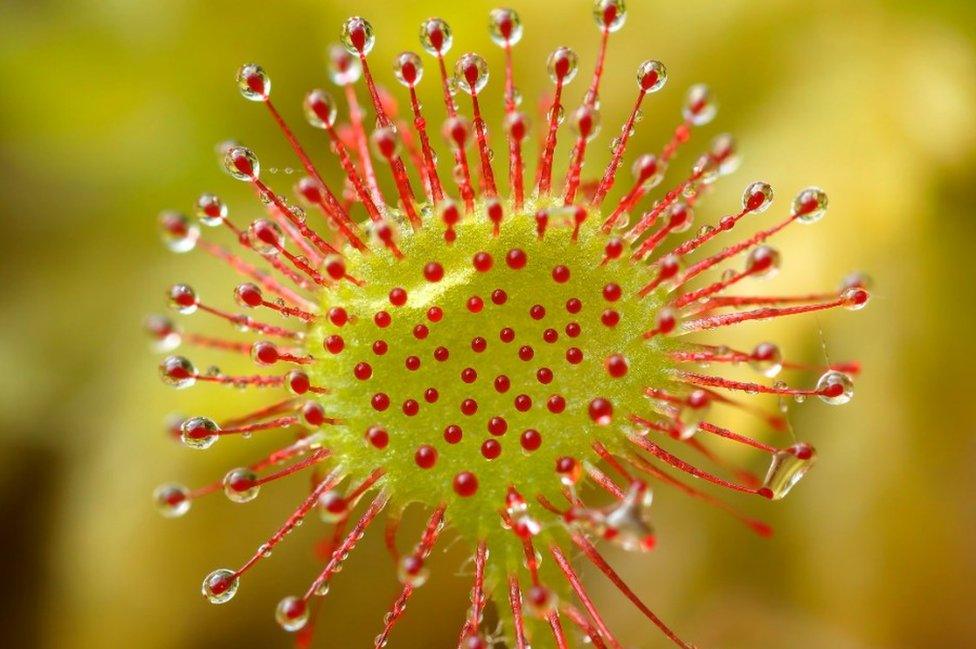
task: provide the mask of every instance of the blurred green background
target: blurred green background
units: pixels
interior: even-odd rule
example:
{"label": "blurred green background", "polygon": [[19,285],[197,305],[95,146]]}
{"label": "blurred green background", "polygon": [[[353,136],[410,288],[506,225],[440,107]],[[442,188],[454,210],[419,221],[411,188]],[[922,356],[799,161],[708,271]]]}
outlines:
{"label": "blurred green background", "polygon": [[[214,165],[214,143],[233,136],[256,148],[265,167],[296,165],[260,107],[240,100],[232,81],[237,65],[253,59],[271,72],[277,103],[322,160],[325,149],[300,119],[299,101],[308,88],[325,85],[325,51],[346,15],[364,14],[377,30],[374,70],[402,101],[387,64],[400,49],[418,49],[416,25],[429,14],[445,16],[456,30],[455,51],[481,50],[497,72],[501,57],[485,33],[486,15],[495,2],[349,0],[104,2],[8,0],[0,4],[0,146],[3,223],[0,302],[0,518],[0,645],[7,647],[288,647],[272,618],[274,602],[304,585],[316,569],[310,551],[315,535],[305,528],[249,578],[232,606],[212,607],[198,597],[200,578],[215,567],[237,565],[274,528],[305,486],[300,479],[277,487],[243,510],[219,498],[199,503],[185,520],[163,521],[150,506],[151,489],[167,479],[200,485],[246,457],[240,448],[193,456],[164,437],[161,421],[170,410],[227,414],[244,398],[207,388],[176,394],[161,385],[140,327],[144,314],[163,308],[162,290],[172,281],[190,281],[225,305],[234,279],[198,254],[175,258],[159,245],[155,217],[160,208],[188,209],[203,189],[226,196],[239,215],[253,214],[256,206]],[[831,212],[817,227],[795,227],[777,239],[785,260],[775,288],[832,288],[849,269],[867,269],[877,282],[870,308],[742,328],[733,339],[744,344],[772,337],[794,358],[822,362],[824,344],[832,359],[860,358],[866,369],[847,408],[809,403],[792,411],[797,433],[817,446],[821,463],[789,499],[780,503],[743,503],[778,528],[772,541],[755,538],[716,511],[670,494],[658,499],[659,550],[634,558],[608,550],[621,571],[673,627],[703,647],[976,647],[976,552],[973,398],[974,318],[976,15],[971,2],[724,0],[631,0],[627,26],[613,37],[603,94],[604,133],[588,169],[603,169],[608,131],[616,129],[634,96],[633,72],[642,58],[657,57],[669,65],[669,86],[649,101],[631,151],[658,151],[675,124],[686,86],[709,82],[721,103],[719,117],[677,158],[673,181],[711,136],[725,129],[739,137],[744,164],[698,210],[703,220],[731,211],[745,183],[761,177],[777,188],[779,214],[796,190],[815,182],[830,192]],[[355,553],[327,599],[318,647],[369,647],[398,585],[376,534]],[[518,81],[529,108],[545,87],[544,56],[558,44],[576,47],[584,64],[567,103],[578,101],[591,70],[598,37],[587,0],[527,0],[517,3],[527,34],[517,49]],[[452,647],[467,601],[468,580],[454,576],[465,553],[456,545],[435,560],[435,576],[413,601],[391,647]],[[667,647],[665,640],[599,578],[591,588],[628,647]],[[497,124],[501,83],[495,73],[483,99]],[[440,120],[429,77],[424,86],[436,124]]]}

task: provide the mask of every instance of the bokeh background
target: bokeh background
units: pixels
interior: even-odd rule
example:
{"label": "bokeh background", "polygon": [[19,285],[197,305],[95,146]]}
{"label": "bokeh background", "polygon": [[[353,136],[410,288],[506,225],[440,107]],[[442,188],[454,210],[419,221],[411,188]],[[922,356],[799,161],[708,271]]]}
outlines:
{"label": "bokeh background", "polygon": [[[216,497],[179,521],[163,521],[148,497],[156,484],[172,479],[200,485],[246,457],[230,445],[202,456],[184,450],[163,435],[162,420],[172,410],[226,414],[242,403],[240,396],[206,388],[177,394],[161,385],[140,327],[144,314],[162,308],[164,286],[183,279],[227,305],[233,280],[198,254],[175,258],[159,244],[154,217],[161,208],[188,209],[201,190],[217,191],[244,215],[255,213],[243,190],[214,166],[214,143],[233,136],[256,148],[265,167],[297,166],[260,107],[239,99],[232,74],[243,61],[261,62],[273,76],[276,101],[307,142],[321,142],[302,122],[298,103],[307,88],[326,85],[325,51],[346,15],[364,14],[376,28],[375,70],[400,99],[385,62],[402,49],[418,49],[416,25],[427,15],[443,14],[456,30],[455,51],[479,49],[497,71],[501,57],[484,29],[492,1],[295,0],[279,1],[8,0],[0,4],[0,149],[3,234],[0,239],[0,584],[0,645],[7,647],[288,647],[271,617],[274,603],[313,575],[311,522],[251,576],[231,606],[210,607],[197,594],[201,577],[216,566],[238,564],[275,525],[305,487],[301,479],[272,489],[244,510]],[[609,133],[623,118],[634,93],[633,72],[643,57],[663,59],[671,73],[668,87],[649,101],[631,150],[658,150],[675,124],[685,88],[697,80],[710,83],[721,102],[719,118],[695,138],[673,167],[685,170],[707,138],[725,129],[739,137],[744,165],[702,205],[701,218],[714,218],[735,206],[745,183],[766,178],[778,191],[778,214],[799,188],[815,182],[830,192],[831,212],[817,227],[794,227],[777,239],[785,261],[777,287],[831,288],[849,269],[866,269],[877,282],[869,308],[741,328],[735,341],[779,340],[789,355],[810,362],[857,357],[866,368],[849,407],[807,403],[790,414],[797,433],[817,446],[821,463],[786,501],[742,504],[777,526],[773,540],[756,539],[719,513],[671,494],[658,499],[659,550],[635,558],[609,551],[620,569],[664,618],[701,647],[976,647],[975,471],[973,411],[975,220],[976,13],[969,1],[631,0],[627,27],[613,37],[602,101],[605,130],[589,167],[601,170]],[[398,586],[377,534],[357,550],[328,598],[319,647],[368,647]],[[544,56],[560,43],[576,48],[584,63],[568,103],[579,101],[599,37],[586,0],[528,0],[517,3],[527,32],[516,53],[527,109],[545,87]],[[450,647],[467,602],[467,580],[456,576],[465,553],[456,545],[435,559],[435,577],[415,597],[391,647]],[[598,578],[592,589],[628,647],[664,647],[665,641]],[[497,119],[501,84],[495,74],[483,99]]]}

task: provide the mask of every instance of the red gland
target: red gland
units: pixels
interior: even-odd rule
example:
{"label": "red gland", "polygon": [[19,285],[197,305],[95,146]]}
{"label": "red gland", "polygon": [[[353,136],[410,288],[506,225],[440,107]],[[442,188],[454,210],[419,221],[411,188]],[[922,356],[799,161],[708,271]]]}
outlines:
{"label": "red gland", "polygon": [[477,412],[478,406],[477,402],[473,399],[466,399],[460,404],[460,409],[463,414],[467,416],[472,416]]}
{"label": "red gland", "polygon": [[446,427],[443,434],[444,440],[450,444],[456,444],[461,441],[463,434],[462,427],[452,424]]}
{"label": "red gland", "polygon": [[491,295],[491,299],[494,304],[499,306],[505,304],[507,300],[507,295],[505,291],[501,289],[495,289]]}
{"label": "red gland", "polygon": [[527,264],[527,255],[523,250],[515,248],[509,251],[506,256],[506,263],[511,269],[516,270],[522,269]]}
{"label": "red gland", "polygon": [[318,403],[313,401],[309,401],[302,405],[301,413],[307,424],[317,427],[327,422],[325,414],[324,407]]}
{"label": "red gland", "polygon": [[419,411],[419,403],[415,400],[409,399],[404,401],[402,405],[402,410],[405,415],[411,417],[416,415]]}
{"label": "red gland", "polygon": [[345,325],[348,320],[348,315],[345,309],[337,306],[338,307],[331,307],[328,312],[328,318],[332,324],[338,327]]}
{"label": "red gland", "polygon": [[565,409],[565,399],[560,395],[551,395],[547,401],[547,409],[554,414],[561,414]]}
{"label": "red gland", "polygon": [[589,405],[588,410],[589,415],[592,420],[599,425],[604,426],[609,424],[612,420],[613,408],[610,401],[601,397],[592,400]]}
{"label": "red gland", "polygon": [[478,272],[487,272],[492,268],[493,260],[490,254],[486,252],[478,252],[473,257],[472,261],[473,265]]}
{"label": "red gland", "polygon": [[506,393],[510,388],[511,383],[509,378],[505,375],[500,375],[495,378],[494,383],[495,390],[500,393]]}
{"label": "red gland", "polygon": [[622,294],[622,289],[617,283],[610,283],[603,287],[603,296],[605,300],[612,302],[619,300]]}
{"label": "red gland", "polygon": [[476,476],[470,472],[466,471],[457,474],[453,481],[453,489],[460,497],[469,497],[475,494],[478,488],[478,481]]}
{"label": "red gland", "polygon": [[435,448],[429,445],[422,445],[415,451],[415,462],[420,468],[429,469],[435,465],[437,458],[437,452]]}
{"label": "red gland", "polygon": [[574,338],[579,336],[581,332],[581,326],[576,322],[569,322],[565,328],[565,332],[569,337]]}
{"label": "red gland", "polygon": [[553,374],[552,370],[546,367],[538,369],[536,375],[538,381],[543,384],[549,384],[553,379]]}
{"label": "red gland", "polygon": [[571,364],[578,364],[582,362],[583,358],[583,353],[580,349],[575,347],[570,347],[566,352],[566,360]]}
{"label": "red gland", "polygon": [[389,397],[384,393],[376,393],[371,399],[371,404],[374,409],[378,411],[385,411],[389,407],[390,401]]}
{"label": "red gland", "polygon": [[620,378],[627,374],[629,367],[629,362],[622,354],[613,354],[606,359],[605,366],[607,371],[610,376],[614,378]]}
{"label": "red gland", "polygon": [[566,303],[566,309],[568,313],[575,314],[579,313],[582,308],[582,302],[577,298],[570,298]]}
{"label": "red gland", "polygon": [[604,326],[608,327],[612,327],[616,326],[619,322],[620,317],[619,313],[615,310],[611,309],[606,309],[601,315],[601,321]]}
{"label": "red gland", "polygon": [[369,379],[372,375],[372,367],[368,363],[364,362],[359,362],[354,368],[354,374],[357,379],[365,381]]}
{"label": "red gland", "polygon": [[403,306],[407,300],[407,292],[402,288],[398,287],[391,290],[389,294],[389,300],[392,305],[397,306]]}
{"label": "red gland", "polygon": [[444,272],[443,266],[437,262],[430,262],[425,265],[423,271],[424,277],[430,282],[438,282],[443,278]]}
{"label": "red gland", "polygon": [[378,449],[383,449],[389,444],[389,436],[386,430],[378,426],[371,426],[366,433],[366,439],[370,445]]}
{"label": "red gland", "polygon": [[497,416],[490,419],[487,425],[488,432],[494,436],[502,436],[507,432],[508,426],[507,422],[503,417]]}
{"label": "red gland", "polygon": [[489,460],[497,459],[501,453],[502,448],[500,443],[496,440],[490,439],[484,442],[481,447],[481,452],[484,457]]}
{"label": "red gland", "polygon": [[552,277],[555,282],[559,283],[563,283],[567,282],[570,278],[570,270],[567,266],[559,265],[554,267],[552,271]]}
{"label": "red gland", "polygon": [[520,437],[520,442],[523,449],[530,452],[536,450],[541,446],[542,440],[541,434],[536,430],[532,429],[528,429],[523,431]]}
{"label": "red gland", "polygon": [[329,335],[324,342],[324,348],[333,354],[339,354],[344,348],[344,341],[342,337],[338,335]]}
{"label": "red gland", "polygon": [[466,307],[472,313],[478,313],[482,311],[484,303],[481,297],[477,296],[473,296],[468,299]]}
{"label": "red gland", "polygon": [[374,316],[374,322],[378,327],[383,328],[388,327],[391,323],[392,319],[390,315],[385,311],[378,311]]}

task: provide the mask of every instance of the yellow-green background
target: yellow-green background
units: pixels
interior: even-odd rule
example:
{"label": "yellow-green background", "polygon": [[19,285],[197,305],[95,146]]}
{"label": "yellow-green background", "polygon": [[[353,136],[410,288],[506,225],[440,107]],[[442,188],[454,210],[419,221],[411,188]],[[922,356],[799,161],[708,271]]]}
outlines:
{"label": "yellow-green background", "polygon": [[[200,577],[214,567],[238,565],[300,497],[302,480],[274,486],[247,509],[216,498],[177,522],[160,520],[149,503],[152,486],[171,478],[197,485],[247,457],[236,439],[202,456],[172,445],[161,433],[161,418],[172,409],[226,414],[242,399],[208,387],[178,395],[160,385],[140,327],[143,314],[162,306],[162,288],[172,280],[192,280],[217,303],[228,304],[231,282],[198,254],[177,259],[161,250],[154,217],[162,207],[188,208],[200,190],[213,190],[232,199],[239,219],[256,213],[241,189],[215,168],[212,146],[234,136],[256,148],[266,167],[295,165],[260,107],[241,101],[232,85],[234,69],[247,59],[261,62],[274,76],[274,97],[307,142],[321,142],[300,121],[298,103],[305,90],[324,83],[324,49],[349,13],[366,15],[379,33],[374,68],[388,84],[391,55],[417,46],[416,24],[427,15],[442,14],[456,28],[455,54],[468,49],[486,51],[496,71],[499,59],[484,30],[489,2],[317,1],[260,2],[8,1],[0,4],[0,278],[0,645],[7,647],[286,647],[270,613],[279,597],[302,589],[316,569],[308,551],[314,520],[247,579],[233,605],[212,608],[198,596]],[[661,547],[649,557],[610,556],[660,614],[701,647],[960,647],[976,645],[974,394],[974,111],[976,107],[975,14],[966,0],[934,2],[632,0],[628,25],[613,38],[603,96],[605,130],[616,130],[634,93],[633,71],[644,56],[663,59],[672,73],[666,90],[649,101],[632,150],[656,150],[674,125],[685,86],[707,80],[722,102],[719,117],[674,164],[682,172],[707,136],[726,128],[740,137],[744,167],[705,202],[698,217],[713,218],[733,207],[748,180],[767,178],[778,191],[777,213],[796,190],[815,181],[830,192],[831,212],[816,228],[796,227],[776,240],[786,258],[778,287],[831,287],[850,268],[866,268],[877,282],[870,308],[743,328],[735,341],[776,338],[794,358],[822,361],[821,335],[832,358],[859,358],[866,367],[853,403],[840,409],[813,402],[793,411],[797,432],[819,448],[821,463],[789,499],[780,503],[743,503],[779,528],[771,542],[757,539],[717,512],[662,490],[656,510]],[[397,586],[377,534],[356,552],[328,597],[319,647],[368,647]],[[519,1],[527,32],[517,51],[520,84],[530,108],[544,82],[543,58],[557,44],[573,45],[585,62],[569,100],[578,101],[598,40],[586,0]],[[467,580],[453,577],[464,553],[456,546],[435,562],[436,575],[412,602],[391,647],[451,647],[466,604]],[[628,647],[661,647],[666,642],[599,579],[591,580],[597,599]],[[484,97],[496,119],[500,84],[495,74]],[[606,159],[606,135],[593,150]]]}

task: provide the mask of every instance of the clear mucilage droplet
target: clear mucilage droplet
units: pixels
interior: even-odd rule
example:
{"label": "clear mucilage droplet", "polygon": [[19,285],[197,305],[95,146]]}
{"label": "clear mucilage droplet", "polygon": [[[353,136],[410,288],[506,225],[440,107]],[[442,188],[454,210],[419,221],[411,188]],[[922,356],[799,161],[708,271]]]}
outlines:
{"label": "clear mucilage droplet", "polygon": [[652,548],[654,543],[654,531],[650,521],[650,508],[653,500],[651,490],[643,482],[635,481],[619,503],[605,513],[603,520],[606,530],[603,535],[609,538],[612,542],[627,550],[648,550]]}
{"label": "clear mucilage droplet", "polygon": [[743,209],[747,210],[751,213],[758,214],[766,211],[772,203],[774,197],[772,188],[768,183],[761,181],[757,181],[750,184],[743,193],[742,202]]}
{"label": "clear mucilage droplet", "polygon": [[230,501],[237,503],[244,503],[252,501],[258,496],[260,489],[260,485],[256,474],[253,470],[246,468],[238,468],[230,471],[226,474],[223,480],[223,486],[225,494]]}
{"label": "clear mucilage droplet", "polygon": [[187,359],[181,356],[169,356],[161,363],[159,368],[161,377],[164,383],[178,389],[184,389],[190,387],[195,384],[197,375],[195,366]]}
{"label": "clear mucilage droplet", "polygon": [[516,45],[521,39],[523,34],[523,27],[519,16],[514,10],[506,8],[498,8],[492,10],[489,14],[489,23],[488,27],[490,36],[493,42],[497,45],[503,47]]}
{"label": "clear mucilage droplet", "polygon": [[181,426],[181,440],[188,447],[201,450],[209,448],[216,442],[219,437],[220,428],[213,420],[206,417],[198,416],[185,420]]}
{"label": "clear mucilage droplet", "polygon": [[626,20],[626,6],[624,0],[595,0],[593,8],[593,19],[600,28],[612,33],[617,31],[622,28]]}
{"label": "clear mucilage droplet", "polygon": [[212,572],[205,577],[202,584],[201,591],[204,597],[212,604],[222,604],[231,600],[235,595],[239,587],[239,578],[234,571],[227,569],[219,569]]}
{"label": "clear mucilage droplet", "polygon": [[832,370],[823,374],[818,381],[817,386],[818,395],[823,402],[832,405],[842,405],[848,403],[853,397],[853,381],[849,376],[841,372]]}
{"label": "clear mucilage droplet", "polygon": [[656,92],[663,88],[667,81],[667,70],[662,62],[655,60],[646,60],[639,66],[637,76],[638,86],[643,92],[648,93]]}
{"label": "clear mucilage droplet", "polygon": [[224,168],[232,177],[238,180],[250,182],[259,178],[260,172],[260,165],[256,156],[250,149],[240,146],[232,146],[225,153],[222,160]]}
{"label": "clear mucilage droplet", "polygon": [[368,55],[375,44],[375,36],[371,24],[362,17],[355,16],[348,18],[344,23],[340,35],[340,40],[348,52],[352,54]]}
{"label": "clear mucilage droplet", "polygon": [[332,95],[324,90],[316,89],[307,93],[303,105],[305,115],[308,122],[311,126],[321,129],[327,129],[332,127],[336,120],[338,110],[337,105]]}
{"label": "clear mucilage droplet", "polygon": [[393,68],[394,74],[400,83],[407,87],[414,87],[419,83],[423,76],[423,65],[419,55],[413,52],[406,51],[397,56],[394,62]]}
{"label": "clear mucilage droplet", "polygon": [[236,78],[236,82],[241,95],[248,100],[258,102],[262,102],[267,101],[270,95],[271,87],[271,81],[264,69],[258,65],[249,63],[244,65],[239,68]]}
{"label": "clear mucilage droplet", "polygon": [[399,580],[402,584],[417,588],[425,584],[429,576],[429,570],[422,559],[413,555],[408,555],[401,558],[398,564],[397,572]]}
{"label": "clear mucilage droplet", "polygon": [[210,193],[204,193],[198,199],[196,203],[196,216],[202,224],[211,227],[217,227],[222,225],[228,214],[228,209],[221,199],[215,195]]}
{"label": "clear mucilage droplet", "polygon": [[488,65],[484,58],[475,53],[466,53],[459,58],[455,66],[454,80],[458,88],[467,93],[473,95],[479,94],[487,84],[489,76]]}
{"label": "clear mucilage droplet", "polygon": [[578,72],[579,66],[578,56],[575,51],[567,47],[559,47],[550,54],[547,60],[547,70],[551,80],[556,83],[568,84],[574,79]]}
{"label": "clear mucilage droplet", "polygon": [[435,17],[426,20],[421,23],[420,32],[420,42],[425,51],[434,56],[443,56],[451,49],[453,42],[453,37],[451,29],[447,23],[443,20]]}
{"label": "clear mucilage droplet", "polygon": [[765,478],[760,493],[774,501],[785,497],[810,469],[816,458],[815,449],[806,443],[798,443],[786,449],[777,451],[773,455]]}
{"label": "clear mucilage droplet", "polygon": [[304,627],[308,620],[309,616],[308,607],[304,600],[298,597],[290,596],[281,600],[276,608],[275,614],[275,618],[278,623],[285,631],[294,632],[299,630]]}
{"label": "clear mucilage droplet", "polygon": [[801,191],[794,199],[792,205],[792,214],[799,222],[807,224],[817,222],[825,215],[828,204],[828,198],[826,194],[822,189],[815,187],[811,187]]}
{"label": "clear mucilage droplet", "polygon": [[767,377],[772,378],[778,375],[782,369],[782,354],[779,348],[775,344],[764,342],[756,345],[750,355],[749,363],[754,370]]}
{"label": "clear mucilage droplet", "polygon": [[344,46],[336,44],[330,47],[328,55],[329,61],[329,74],[332,81],[339,86],[345,86],[357,82],[361,76],[362,72],[361,63],[358,58],[346,50]]}
{"label": "clear mucilage droplet", "polygon": [[188,252],[194,249],[199,238],[200,232],[199,227],[195,224],[185,215],[176,211],[168,210],[160,213],[159,222],[162,240],[166,246],[171,252],[182,253]]}
{"label": "clear mucilage droplet", "polygon": [[153,500],[157,509],[162,516],[168,518],[175,518],[183,516],[190,510],[192,502],[190,495],[190,491],[185,486],[173,483],[158,486],[153,493]]}
{"label": "clear mucilage droplet", "polygon": [[701,126],[707,124],[713,120],[717,112],[717,107],[711,96],[710,88],[704,84],[695,84],[689,90],[682,111],[683,116],[687,121],[696,126]]}

